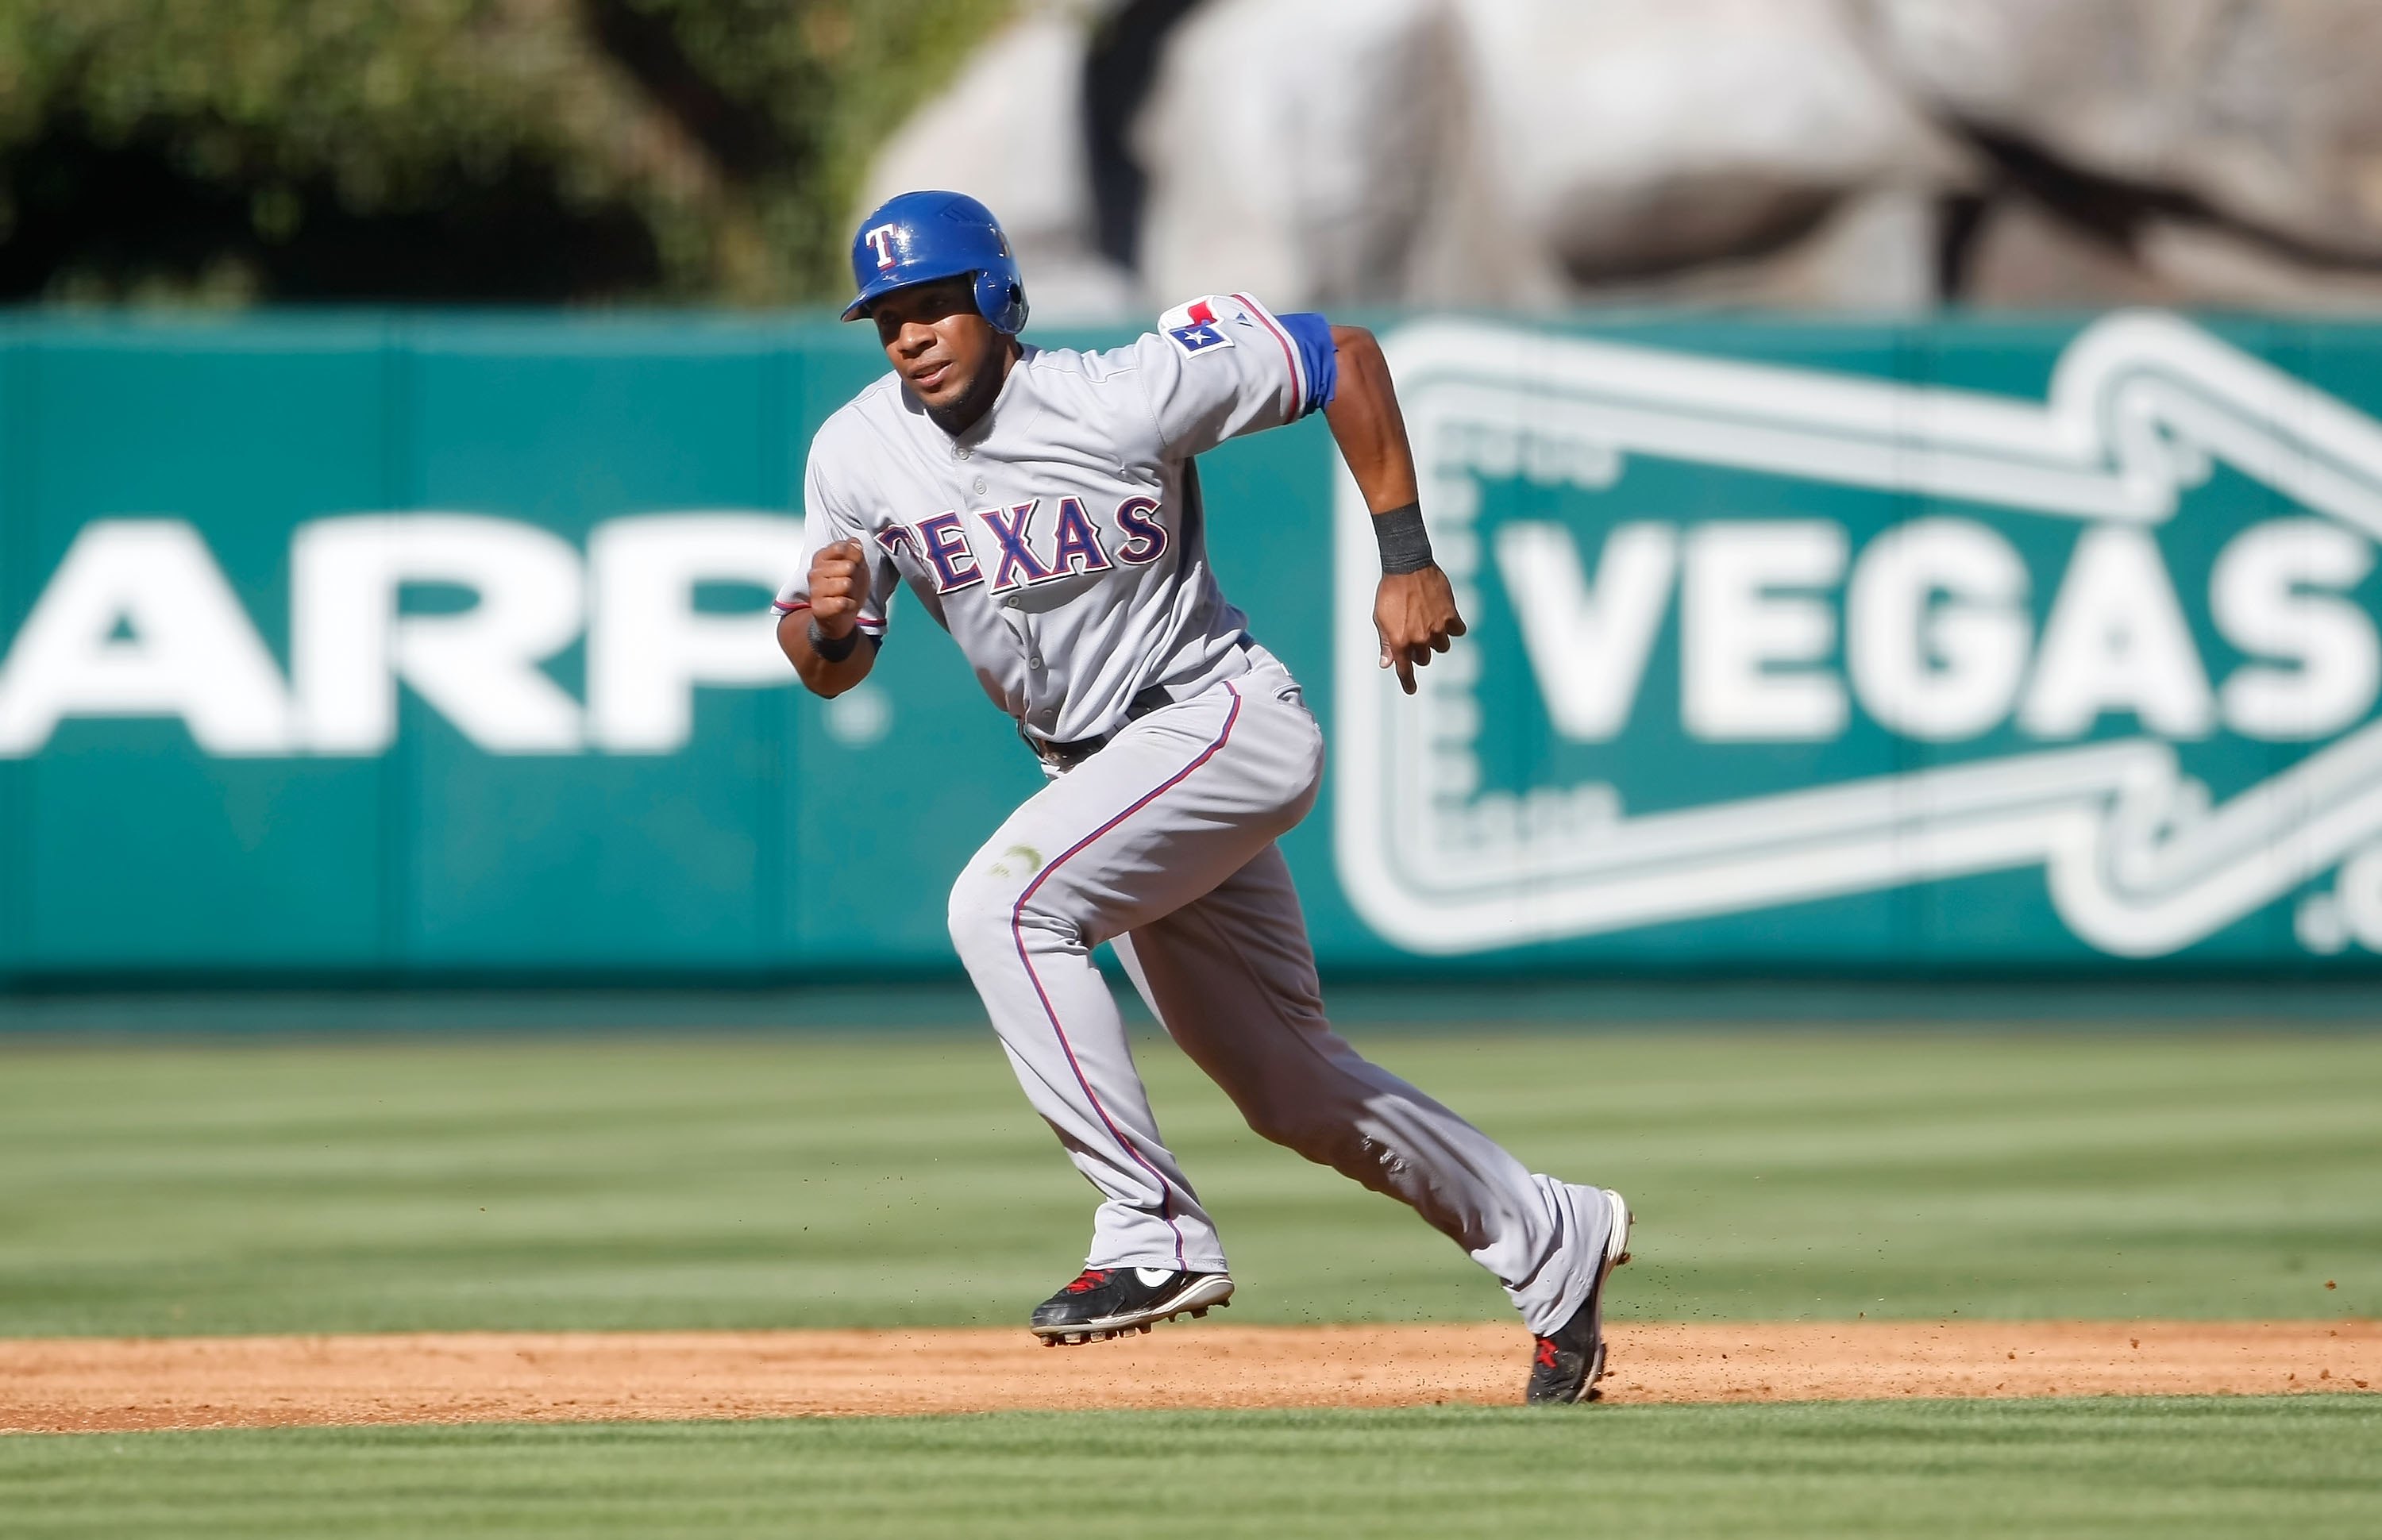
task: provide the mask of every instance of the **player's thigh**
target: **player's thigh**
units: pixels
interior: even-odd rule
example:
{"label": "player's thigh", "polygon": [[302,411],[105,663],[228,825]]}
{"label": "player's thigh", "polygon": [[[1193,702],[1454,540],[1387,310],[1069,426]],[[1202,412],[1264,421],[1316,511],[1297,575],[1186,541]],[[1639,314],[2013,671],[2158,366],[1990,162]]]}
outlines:
{"label": "player's thigh", "polygon": [[1050,782],[1014,813],[974,856],[953,889],[952,920],[955,938],[963,929],[1025,923],[1073,930],[1088,946],[1146,924],[1209,892],[1245,867],[1310,805],[1320,759],[1298,741],[1298,725],[1282,720],[1278,703],[1260,712],[1222,689],[1144,718],[1075,769]]}

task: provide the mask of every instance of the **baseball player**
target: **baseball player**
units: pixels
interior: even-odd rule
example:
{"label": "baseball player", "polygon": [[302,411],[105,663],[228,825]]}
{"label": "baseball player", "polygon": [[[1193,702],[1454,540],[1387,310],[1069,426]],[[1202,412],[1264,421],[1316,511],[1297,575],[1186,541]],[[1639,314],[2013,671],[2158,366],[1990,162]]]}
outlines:
{"label": "baseball player", "polygon": [[1175,309],[1131,346],[1099,353],[1041,348],[1018,339],[1029,313],[1020,273],[1001,229],[982,203],[952,192],[912,192],[867,215],[852,247],[858,292],[843,317],[872,320],[892,371],[828,419],[812,443],[805,479],[806,567],[777,598],[779,642],[812,692],[832,698],[865,679],[883,642],[897,582],[953,638],[1049,777],[966,863],[950,896],[949,931],[1027,1097],[1101,1196],[1084,1271],[1033,1312],[1030,1328],[1049,1344],[1091,1342],[1225,1303],[1234,1290],[1218,1232],[1160,1134],[1093,948],[1109,942],[1162,1026],[1262,1134],[1410,1206],[1499,1278],[1537,1338],[1527,1399],[1566,1403],[1592,1397],[1605,1361],[1600,1311],[1607,1274],[1627,1258],[1630,1214],[1617,1192],[1537,1175],[1454,1112],[1361,1057],[1327,1024],[1299,903],[1277,842],[1318,796],[1323,741],[1296,680],[1252,635],[1212,576],[1196,457],[1231,438],[1321,412],[1371,510],[1383,564],[1375,611],[1382,663],[1403,684],[1466,630],[1418,514],[1416,471],[1384,359],[1370,334],[1309,314],[1274,315],[1249,294],[1208,295]]}

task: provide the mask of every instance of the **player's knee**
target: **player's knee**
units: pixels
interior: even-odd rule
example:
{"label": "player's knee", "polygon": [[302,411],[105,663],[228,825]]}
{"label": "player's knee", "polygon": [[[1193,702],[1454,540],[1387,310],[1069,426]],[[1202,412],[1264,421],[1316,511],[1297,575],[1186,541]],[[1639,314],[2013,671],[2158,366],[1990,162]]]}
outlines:
{"label": "player's knee", "polygon": [[947,919],[951,938],[964,963],[973,967],[979,958],[997,958],[1014,949],[1013,930],[1019,886],[1004,875],[987,869],[981,858],[961,874],[951,892]]}
{"label": "player's knee", "polygon": [[1267,1093],[1243,1105],[1241,1110],[1252,1130],[1267,1140],[1288,1148],[1320,1163],[1333,1164],[1339,1146],[1354,1136],[1343,1121],[1327,1116],[1309,1100],[1270,1087]]}
{"label": "player's knee", "polygon": [[1398,1164],[1390,1151],[1348,1119],[1315,1106],[1275,1104],[1247,1114],[1252,1129],[1270,1141],[1292,1150],[1308,1161],[1332,1168],[1373,1192],[1394,1192]]}

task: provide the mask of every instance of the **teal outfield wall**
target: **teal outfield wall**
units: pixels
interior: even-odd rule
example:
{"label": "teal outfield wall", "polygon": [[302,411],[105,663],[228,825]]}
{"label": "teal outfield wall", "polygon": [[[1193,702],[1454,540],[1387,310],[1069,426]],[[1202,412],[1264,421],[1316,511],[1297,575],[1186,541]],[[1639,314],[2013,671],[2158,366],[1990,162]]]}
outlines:
{"label": "teal outfield wall", "polygon": [[[2050,323],[1872,326],[1732,322],[1563,324],[1418,315],[1381,325],[1424,466],[1425,507],[1474,629],[1408,701],[1371,668],[1369,539],[1319,421],[1237,443],[1202,460],[1214,565],[1257,632],[1306,682],[1333,744],[1326,797],[1287,844],[1326,966],[1373,972],[2358,972],[2382,948],[2382,665],[2375,552],[2382,514],[2382,330],[2131,314]],[[737,320],[272,317],[208,323],[15,319],[0,348],[0,984],[872,979],[952,966],[941,923],[950,877],[1039,776],[946,639],[904,605],[870,685],[832,705],[801,694],[771,647],[766,593],[792,563],[808,435],[879,367],[866,337],[835,325]]]}

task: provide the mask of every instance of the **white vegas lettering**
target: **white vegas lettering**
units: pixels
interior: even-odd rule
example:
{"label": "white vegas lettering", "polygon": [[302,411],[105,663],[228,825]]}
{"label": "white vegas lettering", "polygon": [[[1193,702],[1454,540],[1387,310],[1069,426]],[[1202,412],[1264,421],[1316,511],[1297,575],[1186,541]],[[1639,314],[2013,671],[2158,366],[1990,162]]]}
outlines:
{"label": "white vegas lettering", "polygon": [[1892,528],[1870,542],[1855,563],[1846,598],[1846,663],[1857,697],[1867,715],[1896,732],[1928,741],[1954,741],[1980,736],[2000,724],[2010,712],[2026,668],[2032,639],[2028,569],[2010,542],[1981,522],[1953,518],[1927,518]]}
{"label": "white vegas lettering", "polygon": [[2374,545],[2365,536],[2329,520],[2299,517],[2259,523],[2231,539],[2220,553],[2211,574],[2211,614],[2220,635],[2253,659],[2234,670],[2218,691],[2225,726],[2242,736],[2273,740],[2303,740],[2331,736],[2366,716],[2382,678],[2382,649],[2372,617],[2346,595],[2373,571]]}
{"label": "white vegas lettering", "polygon": [[597,747],[619,753],[668,753],[683,747],[694,734],[694,690],[696,685],[778,686],[792,675],[768,627],[749,614],[706,614],[694,608],[698,584],[723,581],[772,590],[802,563],[804,523],[795,518],[721,513],[623,518],[597,525],[589,545],[594,605],[589,632],[588,705],[590,737]]}
{"label": "white vegas lettering", "polygon": [[[452,513],[411,513],[329,518],[300,526],[291,549],[293,671],[306,743],[320,753],[373,754],[385,751],[397,734],[397,681],[403,680],[479,747],[497,754],[571,752],[582,745],[580,705],[539,666],[579,637],[583,613],[582,569],[577,549],[557,535],[520,521]],[[401,615],[399,594],[408,583],[460,585],[476,595],[473,607],[456,614]]]}
{"label": "white vegas lettering", "polygon": [[1517,521],[1499,527],[1494,541],[1499,570],[1514,606],[1527,652],[1556,730],[1568,739],[1588,742],[1608,741],[1622,730],[1637,699],[1650,652],[1668,605],[1677,559],[1677,532],[1666,523],[1635,522],[1616,525],[1607,532],[1592,584],[1584,575],[1576,541],[1567,527],[1551,522]]}
{"label": "white vegas lettering", "polygon": [[94,520],[82,528],[18,633],[0,676],[0,756],[38,752],[66,717],[180,717],[199,747],[215,755],[285,754],[294,747],[289,699],[279,671],[197,531],[180,519]]}
{"label": "white vegas lettering", "polygon": [[2107,713],[2130,713],[2146,728],[2174,739],[2206,737],[2215,725],[2215,700],[2159,548],[2149,532],[2136,525],[2100,525],[2081,534],[2044,628],[2032,680],[2019,713],[2020,725],[2029,735],[2047,739],[2081,737]]}
{"label": "white vegas lettering", "polygon": [[1811,666],[1828,661],[1836,639],[1836,614],[1827,601],[1809,592],[1832,586],[1843,576],[1848,544],[1844,530],[1831,521],[1783,520],[1712,522],[1697,526],[1688,536],[1681,596],[1682,721],[1689,735],[1707,740],[1824,740],[1839,735],[1848,724],[1848,705],[1841,679]]}

